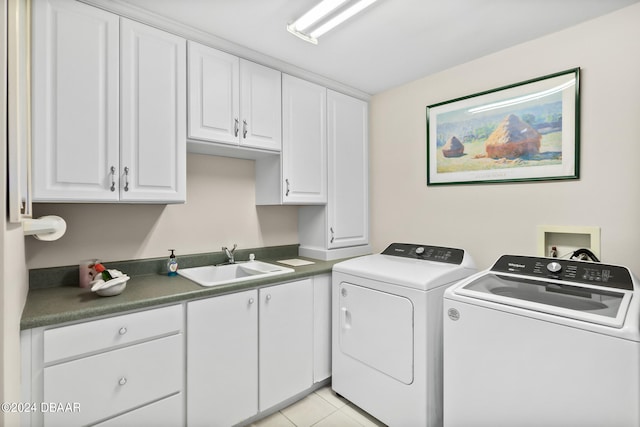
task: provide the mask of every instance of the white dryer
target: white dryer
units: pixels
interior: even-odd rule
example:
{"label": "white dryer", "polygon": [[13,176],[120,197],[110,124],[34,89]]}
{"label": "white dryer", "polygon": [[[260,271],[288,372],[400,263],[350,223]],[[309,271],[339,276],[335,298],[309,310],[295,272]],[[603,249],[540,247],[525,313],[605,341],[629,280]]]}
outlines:
{"label": "white dryer", "polygon": [[444,424],[448,427],[591,427],[640,427],[640,290],[633,274],[626,267],[581,261],[504,255],[490,269],[470,277],[446,290],[444,300]]}
{"label": "white dryer", "polygon": [[380,254],[369,255],[341,262],[333,266],[332,301],[333,312],[332,351],[332,388],[339,394],[386,424],[393,426],[440,426],[442,421],[442,296],[446,287],[476,272],[473,260],[464,250],[424,245],[393,243]]}

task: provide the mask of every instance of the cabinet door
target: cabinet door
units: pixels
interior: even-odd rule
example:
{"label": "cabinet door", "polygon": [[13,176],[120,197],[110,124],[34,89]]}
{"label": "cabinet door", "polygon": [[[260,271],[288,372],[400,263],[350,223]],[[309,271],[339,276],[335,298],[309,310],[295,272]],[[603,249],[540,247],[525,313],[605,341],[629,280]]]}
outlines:
{"label": "cabinet door", "polygon": [[121,19],[121,92],[122,96],[121,111],[121,201],[160,202],[184,202],[186,194],[186,40],[149,26],[125,19]]}
{"label": "cabinet door", "polygon": [[34,201],[118,201],[119,137],[119,33],[119,18],[115,15],[75,1],[53,0],[33,1],[32,91],[32,165]]}
{"label": "cabinet door", "polygon": [[283,75],[283,137],[282,160],[282,199],[284,204],[323,204],[327,202],[327,156],[326,133],[326,88],[288,75]]}
{"label": "cabinet door", "polygon": [[243,292],[187,303],[187,425],[231,426],[258,413],[258,323],[257,290]]}
{"label": "cabinet door", "polygon": [[188,132],[189,138],[238,145],[240,128],[239,101],[239,58],[218,50],[193,42],[189,40],[189,91]]}
{"label": "cabinet door", "polygon": [[240,71],[241,115],[241,134],[240,143],[244,146],[276,151],[280,151],[282,144],[282,104],[281,73],[276,70],[244,60],[240,60]]}
{"label": "cabinet door", "polygon": [[368,244],[368,106],[366,102],[329,90],[327,95],[328,107],[328,169],[329,201],[327,205],[328,237],[328,249]]}
{"label": "cabinet door", "polygon": [[260,342],[259,353],[259,409],[265,410],[311,387],[313,380],[313,284],[311,279],[298,281],[261,289],[259,293],[260,300],[259,331]]}
{"label": "cabinet door", "polygon": [[313,277],[314,299],[313,317],[314,323],[313,335],[314,339],[314,357],[313,361],[314,375],[314,384],[331,376],[331,290],[332,278],[330,274],[326,275],[321,275]]}

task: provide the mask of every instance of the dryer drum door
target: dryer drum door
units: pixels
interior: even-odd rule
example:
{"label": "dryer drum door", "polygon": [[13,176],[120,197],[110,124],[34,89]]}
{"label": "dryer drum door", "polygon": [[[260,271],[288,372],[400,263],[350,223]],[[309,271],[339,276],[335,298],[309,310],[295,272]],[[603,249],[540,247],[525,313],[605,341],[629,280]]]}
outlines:
{"label": "dryer drum door", "polygon": [[407,298],[348,283],[341,282],[339,292],[339,343],[341,352],[362,363],[405,384],[411,384],[413,380],[414,331],[413,324],[413,303]]}

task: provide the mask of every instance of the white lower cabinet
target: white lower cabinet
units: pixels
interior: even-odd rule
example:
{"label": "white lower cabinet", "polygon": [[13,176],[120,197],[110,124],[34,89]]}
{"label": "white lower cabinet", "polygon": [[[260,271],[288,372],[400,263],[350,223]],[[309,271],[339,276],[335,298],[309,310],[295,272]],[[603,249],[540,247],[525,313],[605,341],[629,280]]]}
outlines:
{"label": "white lower cabinet", "polygon": [[187,351],[187,425],[192,426],[231,426],[258,413],[258,364],[257,360],[258,348],[258,290],[241,292],[187,303],[187,322],[188,328]]}
{"label": "white lower cabinet", "polygon": [[150,404],[138,409],[117,417],[95,425],[101,427],[121,427],[142,426],[165,427],[176,427],[184,424],[183,408],[184,406],[184,396],[181,394],[175,394],[171,396]]}
{"label": "white lower cabinet", "polygon": [[182,337],[178,335],[171,336],[44,368],[44,402],[59,404],[77,403],[77,411],[44,411],[44,426],[58,425],[62,426],[83,425],[98,421],[126,411],[140,407],[145,404],[179,392],[182,388],[183,370],[181,353]]}
{"label": "white lower cabinet", "polygon": [[313,352],[313,382],[317,383],[329,378],[331,374],[331,294],[332,278],[331,274],[314,276],[313,289],[314,293],[313,340],[314,338]]}
{"label": "white lower cabinet", "polygon": [[313,385],[329,378],[331,371],[331,274],[324,274],[299,280],[170,306],[59,326],[29,329],[21,332],[22,368],[22,402],[37,402],[37,411],[22,414],[21,425],[35,427],[97,425],[106,427],[123,426],[230,426],[240,423],[312,389]]}
{"label": "white lower cabinet", "polygon": [[265,410],[311,387],[313,383],[313,282],[311,278],[266,288],[260,290],[259,339],[259,409]]}
{"label": "white lower cabinet", "polygon": [[[285,401],[311,388],[314,382],[314,277],[301,280],[243,292],[187,303],[187,425],[192,426],[208,425],[217,426],[231,426]],[[331,340],[324,344],[326,352]]]}
{"label": "white lower cabinet", "polygon": [[105,426],[132,425],[176,426],[184,424],[184,345],[182,304],[53,328],[38,328],[22,332],[23,365],[23,400],[36,403],[38,409],[24,416],[21,424],[35,426],[79,426],[98,423]]}

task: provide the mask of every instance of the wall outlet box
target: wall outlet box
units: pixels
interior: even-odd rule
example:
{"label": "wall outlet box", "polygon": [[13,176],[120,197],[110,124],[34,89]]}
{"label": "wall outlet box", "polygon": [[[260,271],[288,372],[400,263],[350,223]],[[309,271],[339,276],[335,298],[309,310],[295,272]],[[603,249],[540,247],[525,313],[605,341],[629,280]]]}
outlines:
{"label": "wall outlet box", "polygon": [[553,247],[556,248],[558,257],[566,257],[572,254],[576,250],[582,248],[588,249],[601,259],[600,244],[600,227],[590,226],[562,226],[540,225],[538,228],[538,236],[537,255],[549,257]]}

